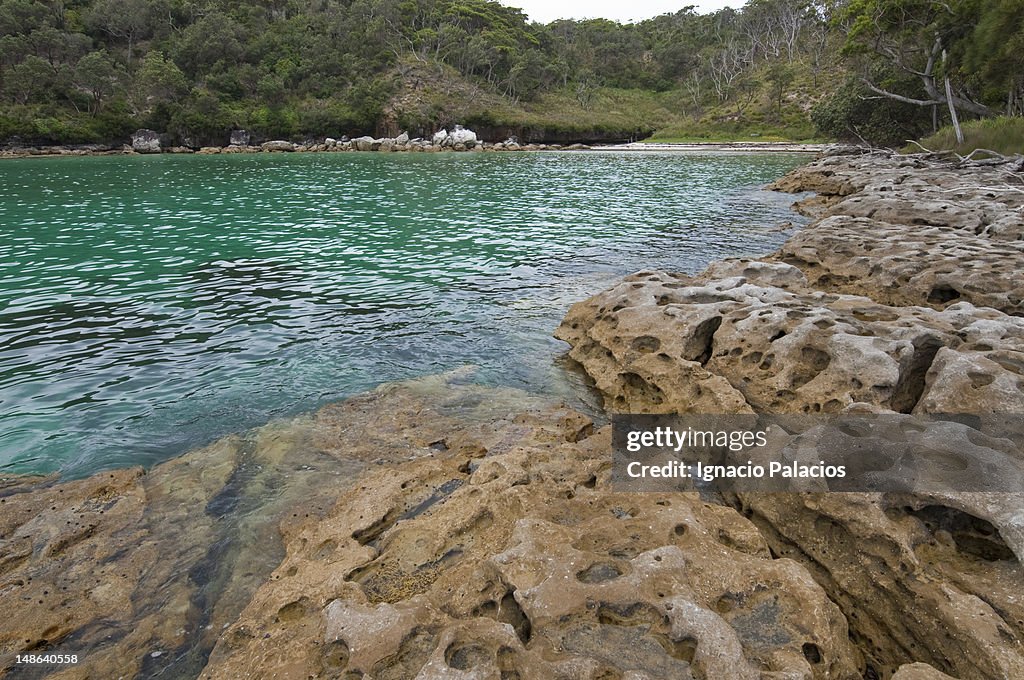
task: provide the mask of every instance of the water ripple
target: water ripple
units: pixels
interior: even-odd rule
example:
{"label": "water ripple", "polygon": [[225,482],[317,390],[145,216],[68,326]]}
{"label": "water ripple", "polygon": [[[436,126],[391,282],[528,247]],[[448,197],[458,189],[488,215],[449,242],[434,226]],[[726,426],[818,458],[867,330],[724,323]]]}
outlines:
{"label": "water ripple", "polygon": [[620,275],[645,268],[695,271],[719,257],[769,251],[782,239],[771,227],[794,218],[787,198],[757,189],[804,159],[794,155],[589,154],[459,155],[351,154],[35,159],[0,164],[0,468],[79,475],[107,467],[157,462],[221,435],[361,391],[381,382],[477,363],[483,381],[565,393],[569,386],[552,360],[564,348],[549,336],[570,303],[594,292]]}

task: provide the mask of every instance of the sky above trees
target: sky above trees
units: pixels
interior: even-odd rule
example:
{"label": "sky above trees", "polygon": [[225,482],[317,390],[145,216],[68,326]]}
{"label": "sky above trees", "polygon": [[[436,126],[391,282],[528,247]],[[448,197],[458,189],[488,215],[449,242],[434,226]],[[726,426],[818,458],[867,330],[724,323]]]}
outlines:
{"label": "sky above trees", "polygon": [[523,9],[531,20],[546,23],[563,18],[581,19],[588,18],[605,18],[623,22],[645,19],[667,13],[673,13],[689,5],[693,5],[699,13],[714,12],[727,6],[738,7],[744,5],[744,0],[633,0],[626,2],[619,0],[502,0],[503,4]]}

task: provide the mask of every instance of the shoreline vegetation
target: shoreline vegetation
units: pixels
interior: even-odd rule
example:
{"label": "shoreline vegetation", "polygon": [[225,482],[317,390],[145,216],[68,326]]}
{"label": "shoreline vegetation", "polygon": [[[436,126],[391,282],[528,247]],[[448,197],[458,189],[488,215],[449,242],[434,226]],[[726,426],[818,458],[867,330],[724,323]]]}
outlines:
{"label": "shoreline vegetation", "polygon": [[521,10],[490,0],[356,0],[252,5],[206,0],[187,3],[163,0],[0,0],[0,145],[28,147],[92,144],[119,147],[138,129],[160,131],[164,147],[224,147],[235,130],[250,130],[254,139],[304,144],[330,136],[393,138],[405,129],[415,138],[460,123],[495,141],[516,137],[521,144],[605,144],[638,141],[824,140],[895,146],[933,134],[944,125],[1024,115],[1024,7],[1016,0],[889,3],[882,0],[757,0],[703,15],[688,7],[629,25],[603,19],[531,22]]}
{"label": "shoreline vegetation", "polygon": [[[709,502],[691,493],[620,493],[611,488],[610,429],[567,407],[515,390],[475,386],[469,370],[388,385],[300,417],[235,435],[150,469],[124,468],[73,481],[29,477],[0,479],[4,556],[0,564],[0,667],[10,668],[16,653],[79,654],[67,677],[157,675],[210,678],[409,677],[467,671],[492,676],[600,678],[638,671],[652,677],[762,678],[782,677],[927,679],[1024,677],[1024,610],[1016,595],[1024,575],[1024,529],[1021,494],[742,494]],[[816,220],[764,258],[720,260],[695,276],[645,270],[572,307],[556,332],[611,411],[638,413],[1022,413],[1024,187],[1019,159],[954,162],[835,146],[825,155],[772,184],[774,191],[815,192],[793,206]]]}

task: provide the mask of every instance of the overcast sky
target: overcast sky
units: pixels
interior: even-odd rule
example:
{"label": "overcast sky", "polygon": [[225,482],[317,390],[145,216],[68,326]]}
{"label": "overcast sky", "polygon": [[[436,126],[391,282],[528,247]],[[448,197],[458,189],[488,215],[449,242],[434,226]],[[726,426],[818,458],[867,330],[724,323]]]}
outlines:
{"label": "overcast sky", "polygon": [[521,8],[531,20],[546,23],[561,18],[604,18],[622,21],[640,20],[666,13],[673,13],[688,5],[695,5],[700,13],[711,12],[727,6],[740,8],[746,0],[500,0],[504,4]]}

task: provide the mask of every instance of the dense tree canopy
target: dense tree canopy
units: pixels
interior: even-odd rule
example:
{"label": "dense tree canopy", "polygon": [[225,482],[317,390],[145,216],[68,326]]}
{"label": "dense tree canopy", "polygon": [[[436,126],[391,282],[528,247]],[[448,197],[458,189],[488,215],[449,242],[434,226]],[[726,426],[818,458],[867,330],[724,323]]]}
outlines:
{"label": "dense tree canopy", "polygon": [[647,93],[673,115],[734,121],[754,115],[783,123],[787,117],[813,118],[823,134],[887,141],[923,133],[940,120],[948,100],[943,86],[948,77],[953,104],[966,116],[1023,113],[1024,97],[1024,1],[1007,0],[751,0],[742,8],[701,15],[688,8],[632,25],[600,20],[529,23],[520,10],[487,0],[0,0],[0,139],[65,142],[122,140],[134,128],[151,127],[194,143],[222,140],[230,129],[243,126],[264,137],[301,137],[372,132],[396,126],[427,130],[469,110],[481,125],[530,109],[541,126],[567,106],[578,119],[597,109],[595,96],[610,90]]}

